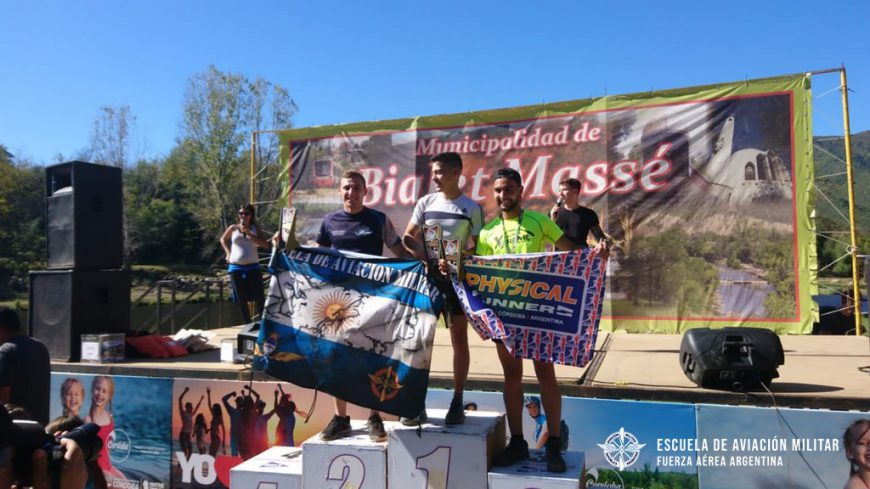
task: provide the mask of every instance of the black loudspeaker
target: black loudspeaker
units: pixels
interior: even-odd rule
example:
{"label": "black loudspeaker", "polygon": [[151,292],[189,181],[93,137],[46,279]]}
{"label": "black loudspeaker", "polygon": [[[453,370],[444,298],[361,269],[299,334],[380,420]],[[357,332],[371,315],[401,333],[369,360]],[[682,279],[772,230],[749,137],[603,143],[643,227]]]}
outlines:
{"label": "black loudspeaker", "polygon": [[260,321],[256,321],[251,323],[243,325],[237,337],[237,353],[245,355],[254,355],[259,333]]}
{"label": "black loudspeaker", "polygon": [[128,332],[130,323],[130,275],[128,270],[67,270],[63,271],[30,271],[30,295],[29,334],[44,343],[53,359],[76,361],[80,360],[81,334],[117,333]]}
{"label": "black loudspeaker", "polygon": [[46,167],[47,229],[47,269],[120,269],[123,262],[123,237],[122,224],[123,203],[122,172],[119,168],[76,161]]}
{"label": "black loudspeaker", "polygon": [[720,329],[701,328],[688,330],[683,336],[680,349],[680,364],[686,376],[696,384],[705,388],[740,390],[768,385],[772,379],[778,377],[777,368],[784,363],[784,353],[779,337],[772,331],[758,328],[728,327]]}

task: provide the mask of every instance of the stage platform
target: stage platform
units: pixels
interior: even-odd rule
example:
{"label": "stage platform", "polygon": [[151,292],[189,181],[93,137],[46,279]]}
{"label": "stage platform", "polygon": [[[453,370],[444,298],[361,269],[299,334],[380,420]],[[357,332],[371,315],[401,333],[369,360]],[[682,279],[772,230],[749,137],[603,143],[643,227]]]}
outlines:
{"label": "stage platform", "polygon": [[[682,372],[678,360],[681,335],[628,334],[600,332],[594,360],[584,368],[556,366],[557,376],[565,396],[669,402],[791,407],[842,410],[870,410],[870,343],[866,337],[835,336],[781,336],[786,362],[779,370],[780,377],[771,384],[772,396],[765,391],[747,393],[710,390],[695,386]],[[157,360],[129,360],[122,363],[105,364],[52,362],[52,371],[59,372],[179,378],[245,380],[251,379],[250,369],[243,364],[220,363],[220,351],[216,349],[180,358]],[[466,390],[502,391],[502,375],[494,344],[481,340],[470,330],[471,365]],[[452,389],[452,352],[448,330],[440,327],[437,331],[431,370],[430,387]],[[526,392],[539,392],[531,361],[525,361],[524,380]],[[212,344],[219,345],[222,339],[236,337],[239,327],[212,330]],[[259,381],[272,379],[259,371],[252,378]]]}

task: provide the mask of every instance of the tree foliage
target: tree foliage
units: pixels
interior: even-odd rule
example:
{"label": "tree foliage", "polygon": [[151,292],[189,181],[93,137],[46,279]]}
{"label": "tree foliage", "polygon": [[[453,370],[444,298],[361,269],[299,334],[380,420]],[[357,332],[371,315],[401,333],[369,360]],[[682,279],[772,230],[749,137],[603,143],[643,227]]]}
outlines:
{"label": "tree foliage", "polygon": [[30,268],[37,268],[44,263],[45,244],[44,225],[44,170],[24,162],[16,162],[4,146],[0,145],[0,299],[9,298],[15,289],[21,290],[26,284],[27,273]]}
{"label": "tree foliage", "polygon": [[90,136],[90,143],[86,152],[89,161],[112,166],[124,168],[128,166],[132,158],[131,139],[136,120],[129,106],[125,105],[117,107],[105,106],[100,107],[97,116],[95,116]]}
{"label": "tree foliage", "polygon": [[[251,134],[269,125],[276,127],[288,127],[296,108],[286,90],[261,78],[252,81],[242,74],[223,72],[210,65],[205,71],[190,78],[183,106],[182,145],[192,164],[194,183],[198,191],[194,194],[197,201],[193,214],[203,229],[216,235],[233,220],[233,215],[238,206],[248,201],[247,161]],[[277,148],[263,148],[265,158],[276,157]]]}

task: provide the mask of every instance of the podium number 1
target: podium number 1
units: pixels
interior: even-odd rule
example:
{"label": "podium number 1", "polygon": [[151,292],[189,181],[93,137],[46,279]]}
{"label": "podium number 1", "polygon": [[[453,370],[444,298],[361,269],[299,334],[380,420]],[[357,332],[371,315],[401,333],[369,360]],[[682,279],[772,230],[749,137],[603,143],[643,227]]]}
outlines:
{"label": "podium number 1", "polygon": [[449,475],[449,468],[451,448],[446,446],[440,446],[431,452],[416,459],[416,468],[420,470],[425,471],[427,475],[426,484],[426,489],[446,489]]}
{"label": "podium number 1", "polygon": [[341,481],[342,483],[339,489],[358,489],[362,487],[365,475],[365,468],[363,462],[358,458],[352,455],[345,454],[334,458],[330,464],[326,479],[329,480]]}

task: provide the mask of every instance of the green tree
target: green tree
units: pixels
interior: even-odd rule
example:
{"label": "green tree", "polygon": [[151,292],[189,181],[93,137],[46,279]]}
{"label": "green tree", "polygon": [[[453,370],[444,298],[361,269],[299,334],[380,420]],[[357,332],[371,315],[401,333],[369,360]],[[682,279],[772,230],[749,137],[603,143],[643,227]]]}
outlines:
{"label": "green tree", "polygon": [[132,113],[128,105],[114,107],[110,106],[101,106],[94,119],[90,135],[90,144],[85,153],[91,162],[124,168],[128,166],[132,157],[131,140],[133,130],[137,119]]}
{"label": "green tree", "polygon": [[[189,79],[183,107],[182,144],[192,163],[194,181],[198,183],[197,200],[194,215],[205,232],[206,239],[213,243],[216,235],[234,219],[234,213],[239,204],[248,201],[247,157],[249,153],[251,134],[269,124],[289,125],[296,108],[285,89],[259,78],[252,81],[242,74],[221,72],[213,65]],[[264,148],[264,158],[270,158],[270,148]]]}
{"label": "green tree", "polygon": [[127,170],[125,176],[125,205],[128,211],[130,230],[128,234],[128,243],[131,249],[131,258],[138,263],[162,264],[175,263],[199,263],[203,254],[201,244],[203,232],[193,215],[191,202],[197,201],[193,197],[195,190],[189,161],[182,148],[176,148],[166,160],[142,161]]}
{"label": "green tree", "polygon": [[44,262],[45,250],[44,225],[44,170],[24,162],[16,162],[7,149],[0,144],[0,298],[8,298],[15,288],[21,288],[26,283],[27,273],[30,268],[39,268],[39,264]]}

